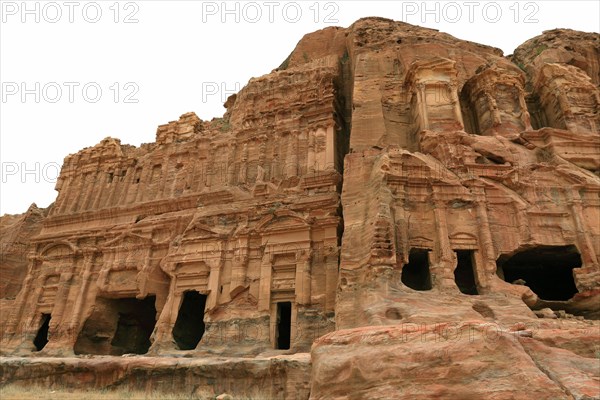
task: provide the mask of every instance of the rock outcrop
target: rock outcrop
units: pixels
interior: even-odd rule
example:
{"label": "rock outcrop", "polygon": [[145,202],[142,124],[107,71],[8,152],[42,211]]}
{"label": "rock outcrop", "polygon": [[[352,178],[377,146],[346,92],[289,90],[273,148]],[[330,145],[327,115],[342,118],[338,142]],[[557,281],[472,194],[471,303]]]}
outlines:
{"label": "rock outcrop", "polygon": [[[599,398],[600,280],[600,108],[598,34],[553,29],[521,45],[510,58],[495,48],[456,39],[448,34],[380,18],[365,18],[346,29],[329,28],[305,36],[278,69],[249,83],[226,101],[224,117],[204,122],[191,112],[157,129],[156,142],[135,148],[110,137],[65,159],[57,187],[58,197],[45,216],[31,210],[22,219],[38,227],[21,228],[31,255],[2,266],[2,270],[20,271],[2,293],[19,292],[2,324],[2,354],[49,356],[145,354],[167,362],[168,357],[256,357],[257,379],[265,379],[264,363],[275,363],[285,370],[277,384],[287,391],[262,392],[265,396],[306,398],[306,365],[274,360],[282,355],[312,352],[311,398],[453,398]],[[43,371],[40,362],[2,363],[4,382],[25,380],[26,371]],[[229,382],[222,366],[204,376]],[[99,366],[90,361],[81,369],[93,371]],[[17,240],[3,230],[3,243]],[[222,383],[219,390],[237,390]]]}

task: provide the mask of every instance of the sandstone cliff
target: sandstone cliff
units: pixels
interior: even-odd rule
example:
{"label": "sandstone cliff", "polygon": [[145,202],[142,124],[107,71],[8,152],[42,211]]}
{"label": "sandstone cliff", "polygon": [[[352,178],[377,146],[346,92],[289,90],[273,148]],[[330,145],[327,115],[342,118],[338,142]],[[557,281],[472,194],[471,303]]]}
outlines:
{"label": "sandstone cliff", "polygon": [[[30,258],[12,259],[2,270],[28,271],[14,274],[20,291],[2,325],[2,355],[51,356],[144,354],[130,371],[126,357],[115,362],[112,374],[98,361],[68,361],[63,372],[73,382],[81,374],[94,373],[93,387],[137,386],[141,367],[147,387],[192,392],[190,386],[154,381],[146,357],[157,357],[157,369],[186,383],[196,369],[219,390],[248,396],[249,376],[267,380],[271,388],[261,393],[269,398],[491,398],[599,398],[600,280],[600,121],[599,35],[558,29],[529,40],[507,58],[496,48],[459,40],[447,34],[381,18],[365,18],[346,28],[328,28],[305,36],[281,66],[263,77],[255,78],[227,101],[224,117],[204,122],[191,112],[157,129],[156,141],[136,148],[111,138],[66,158],[57,186],[58,196],[45,218],[19,217],[34,222],[21,237],[31,248]],[[43,358],[38,363],[9,358],[1,363],[3,382],[27,380],[55,369],[56,362]],[[244,358],[256,356],[254,366],[233,385],[226,366],[209,362],[171,369],[172,357],[208,358],[214,355],[232,357],[230,362],[253,365]],[[18,229],[1,233],[8,243]]]}

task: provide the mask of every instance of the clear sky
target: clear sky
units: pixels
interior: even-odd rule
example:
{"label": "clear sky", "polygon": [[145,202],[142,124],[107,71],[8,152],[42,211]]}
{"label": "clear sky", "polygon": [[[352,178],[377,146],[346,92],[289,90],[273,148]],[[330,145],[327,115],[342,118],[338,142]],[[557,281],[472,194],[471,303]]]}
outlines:
{"label": "clear sky", "polygon": [[154,141],[157,126],[177,119],[183,113],[192,111],[205,120],[222,116],[225,98],[245,85],[250,78],[266,74],[281,64],[304,34],[329,26],[348,26],[361,17],[379,16],[441,30],[460,38],[498,47],[508,55],[522,42],[547,30],[560,27],[592,32],[600,31],[600,1],[394,1],[174,1],[155,0],[133,1],[2,1],[0,5],[0,162],[2,170],[0,185],[0,214],[24,212],[33,201],[44,208],[56,198],[55,182],[63,158],[108,136],[120,138],[122,143],[135,145]]}

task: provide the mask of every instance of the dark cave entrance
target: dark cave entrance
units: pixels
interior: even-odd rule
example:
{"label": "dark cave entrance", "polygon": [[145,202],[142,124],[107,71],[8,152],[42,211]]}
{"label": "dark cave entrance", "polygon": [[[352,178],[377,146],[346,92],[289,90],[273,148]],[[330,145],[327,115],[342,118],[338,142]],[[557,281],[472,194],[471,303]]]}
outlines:
{"label": "dark cave entrance", "polygon": [[540,246],[519,252],[511,256],[502,256],[497,260],[498,274],[504,276],[504,280],[510,283],[520,280],[543,300],[565,301],[570,299],[578,292],[575,283],[572,270],[582,266],[580,255],[576,247],[572,246]]}
{"label": "dark cave entrance", "polygon": [[131,298],[110,299],[106,298],[97,298],[92,312],[86,321],[79,335],[74,348],[75,354],[120,355],[129,353],[136,354],[145,354],[151,345],[150,338],[156,322],[155,296],[149,296],[143,299]]}
{"label": "dark cave entrance", "polygon": [[461,292],[461,293],[469,295],[477,295],[478,291],[475,278],[473,258],[473,250],[455,250],[457,257],[457,265],[454,272],[455,282]]}
{"label": "dark cave entrance", "polygon": [[122,354],[130,353],[137,354],[143,354],[147,352],[151,344],[150,338],[156,322],[155,296],[150,296],[142,300],[129,298],[123,299],[119,299],[121,310],[119,314],[116,332],[111,342],[112,346],[122,350]]}
{"label": "dark cave entrance", "polygon": [[41,351],[45,347],[49,340],[48,337],[49,326],[51,318],[51,314],[42,314],[41,319],[41,325],[33,342],[36,348],[36,351]]}
{"label": "dark cave entrance", "polygon": [[277,315],[276,338],[276,349],[286,349],[286,350],[290,348],[291,329],[291,302],[278,302],[277,305]]}
{"label": "dark cave entrance", "polygon": [[414,290],[423,291],[432,289],[428,258],[429,250],[423,249],[411,249],[409,256],[409,261],[402,269],[401,280],[403,284]]}
{"label": "dark cave entrance", "polygon": [[199,293],[198,291],[186,291],[183,295],[183,299],[179,311],[178,316],[173,329],[173,337],[180,350],[190,350],[195,349],[202,337],[205,330],[204,315],[207,296]]}

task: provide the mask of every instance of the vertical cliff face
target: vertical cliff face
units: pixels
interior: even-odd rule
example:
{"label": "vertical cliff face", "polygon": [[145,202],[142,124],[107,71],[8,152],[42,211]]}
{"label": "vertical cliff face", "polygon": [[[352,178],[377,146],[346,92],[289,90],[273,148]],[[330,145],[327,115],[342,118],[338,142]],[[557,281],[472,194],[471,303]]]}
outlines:
{"label": "vertical cliff face", "polygon": [[[354,23],[346,39],[353,80],[350,149],[345,161],[342,200],[344,226],[336,307],[336,331],[317,340],[313,348],[313,376],[311,398],[347,398],[349,394],[380,398],[504,398],[597,396],[598,370],[591,367],[597,355],[585,344],[591,331],[597,339],[597,324],[579,321],[566,327],[552,318],[574,314],[580,319],[598,319],[600,296],[599,276],[600,192],[599,166],[600,154],[600,100],[597,79],[598,35],[562,30],[548,32],[518,48],[511,61],[496,49],[457,40],[444,34],[391,21],[367,19]],[[516,363],[522,375],[504,381],[499,377],[490,382],[476,369],[480,362],[497,371],[507,371]],[[566,352],[563,344],[536,341],[560,327],[575,345]],[[496,330],[493,340],[488,336],[490,325]],[[576,374],[579,378],[570,382],[569,374]]]}
{"label": "vertical cliff face", "polygon": [[[536,309],[549,301],[556,307],[585,314],[597,313],[587,296],[598,296],[598,221],[599,90],[588,73],[595,73],[593,50],[599,35],[553,30],[534,40],[538,48],[527,42],[515,52],[514,59],[528,61],[527,74],[496,49],[454,39],[445,34],[392,21],[367,19],[356,22],[349,30],[347,45],[353,78],[350,153],[347,157],[342,196],[345,223],[336,314],[338,328],[385,323],[387,309],[398,309],[407,322],[431,321],[431,302],[456,302],[470,309],[470,297],[454,295],[515,293]],[[420,258],[429,289],[417,294],[410,284],[410,253]],[[518,307],[505,313],[508,319],[532,315],[526,308]],[[450,310],[436,309],[450,318],[461,313],[459,306]],[[564,279],[565,291],[553,291],[554,281]],[[571,48],[571,65],[566,65],[563,48]],[[413,302],[406,303],[407,296],[423,302],[422,308]],[[465,318],[478,316],[473,310],[465,310]],[[520,278],[527,282],[526,286],[510,284]],[[529,54],[544,49],[537,59]]]}
{"label": "vertical cliff face", "polygon": [[[27,355],[120,354],[264,356],[313,351],[312,398],[349,398],[351,393],[371,398],[422,397],[466,398],[473,394],[504,399],[524,390],[541,398],[584,395],[595,396],[593,362],[600,296],[600,127],[597,35],[565,30],[550,31],[521,45],[509,60],[498,49],[457,39],[445,33],[380,18],[365,18],[346,28],[329,28],[305,36],[278,69],[249,83],[227,100],[225,117],[203,122],[193,112],[158,128],[155,142],[136,148],[111,138],[66,158],[57,186],[58,197],[38,230],[25,238],[30,247],[27,277],[3,326],[2,353]],[[511,368],[514,359],[521,374],[518,379],[485,377],[478,364],[503,372]]]}
{"label": "vertical cliff face", "polygon": [[38,208],[34,203],[29,208],[26,213],[19,215],[5,215],[0,218],[0,234],[2,238],[0,253],[2,262],[0,268],[0,273],[2,277],[0,284],[0,299],[14,300],[21,287],[27,273],[27,257],[30,250],[31,239],[39,233],[43,221],[46,215],[46,210]]}
{"label": "vertical cliff face", "polygon": [[[43,221],[47,214],[47,210],[39,208],[33,203],[23,215],[3,215],[0,219],[0,327],[5,327],[9,315],[15,305],[15,298],[21,289],[28,272],[28,258],[33,250],[31,240],[39,233]],[[0,337],[4,336],[4,329],[0,328]]]}

